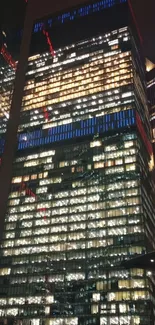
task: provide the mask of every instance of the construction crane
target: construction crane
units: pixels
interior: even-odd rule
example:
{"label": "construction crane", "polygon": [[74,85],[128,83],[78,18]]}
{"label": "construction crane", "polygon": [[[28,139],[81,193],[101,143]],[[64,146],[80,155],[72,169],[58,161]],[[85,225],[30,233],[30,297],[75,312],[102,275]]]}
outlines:
{"label": "construction crane", "polygon": [[49,47],[50,52],[52,56],[53,57],[57,56],[56,55],[55,51],[54,51],[52,43],[49,35],[48,31],[45,30],[45,27],[43,23],[42,33],[45,35],[47,43]]}
{"label": "construction crane", "polygon": [[12,68],[15,70],[16,70],[16,65],[17,65],[15,61],[13,59],[11,55],[8,51],[5,45],[3,44],[1,48],[0,52],[5,60],[11,67]]}

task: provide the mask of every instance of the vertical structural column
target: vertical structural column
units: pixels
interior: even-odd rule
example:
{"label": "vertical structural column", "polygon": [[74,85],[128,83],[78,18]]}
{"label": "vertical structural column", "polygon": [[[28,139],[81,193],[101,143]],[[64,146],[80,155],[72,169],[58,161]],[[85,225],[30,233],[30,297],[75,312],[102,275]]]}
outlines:
{"label": "vertical structural column", "polygon": [[22,40],[21,44],[19,61],[17,67],[15,82],[13,95],[11,107],[10,112],[10,119],[9,119],[6,133],[5,138],[5,143],[4,152],[2,158],[2,162],[0,172],[0,240],[2,239],[2,235],[4,226],[4,222],[7,206],[7,202],[11,183],[13,162],[14,156],[16,150],[17,144],[17,135],[18,127],[20,120],[20,113],[22,101],[23,92],[25,80],[25,76],[29,51],[31,36],[33,25],[33,20],[31,6],[31,1],[29,6],[28,3],[27,9]]}

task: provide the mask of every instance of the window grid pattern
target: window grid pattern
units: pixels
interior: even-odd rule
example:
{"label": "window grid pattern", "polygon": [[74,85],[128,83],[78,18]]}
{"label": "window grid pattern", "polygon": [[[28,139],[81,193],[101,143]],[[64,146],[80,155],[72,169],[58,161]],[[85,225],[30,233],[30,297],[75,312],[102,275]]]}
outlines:
{"label": "window grid pattern", "polygon": [[[13,175],[5,222],[5,229],[1,252],[0,283],[0,317],[4,319],[10,317],[19,322],[37,325],[45,323],[51,325],[71,324],[75,325],[102,324],[140,324],[143,319],[145,324],[152,325],[150,316],[152,293],[151,274],[138,269],[126,270],[120,267],[121,261],[146,252],[146,241],[153,237],[154,229],[152,198],[148,194],[149,157],[136,126],[135,114],[137,109],[141,117],[140,106],[136,106],[133,76],[132,52],[122,50],[122,44],[132,40],[128,30],[124,28],[93,39],[88,40],[57,51],[57,57],[53,64],[47,53],[29,58],[18,137],[19,142],[13,169]],[[44,106],[49,114],[44,115]]]}

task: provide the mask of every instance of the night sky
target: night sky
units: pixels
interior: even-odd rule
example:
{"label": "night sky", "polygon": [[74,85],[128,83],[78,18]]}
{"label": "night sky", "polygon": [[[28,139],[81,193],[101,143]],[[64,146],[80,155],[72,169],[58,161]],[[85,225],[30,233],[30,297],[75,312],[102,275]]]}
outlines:
{"label": "night sky", "polygon": [[[133,6],[137,20],[144,42],[144,54],[151,59],[155,61],[155,0],[132,0]],[[23,25],[24,18],[26,6],[25,0],[0,0],[0,23],[6,26],[19,26],[19,27]],[[37,7],[40,2],[40,7],[43,6],[46,1],[42,0],[37,0]],[[58,0],[55,2],[60,3],[59,8],[61,11],[61,6],[62,0]],[[54,11],[55,1],[53,0],[49,0],[53,2],[53,9]],[[69,3],[69,0],[63,0],[63,3]],[[74,4],[76,0],[72,0],[71,2],[73,6]],[[79,0],[79,3],[87,1]],[[28,0],[30,1],[35,2],[35,0]],[[35,5],[34,7],[34,13],[35,11]]]}
{"label": "night sky", "polygon": [[133,6],[138,23],[144,42],[144,47],[145,55],[147,56],[155,62],[155,0],[132,0]]}

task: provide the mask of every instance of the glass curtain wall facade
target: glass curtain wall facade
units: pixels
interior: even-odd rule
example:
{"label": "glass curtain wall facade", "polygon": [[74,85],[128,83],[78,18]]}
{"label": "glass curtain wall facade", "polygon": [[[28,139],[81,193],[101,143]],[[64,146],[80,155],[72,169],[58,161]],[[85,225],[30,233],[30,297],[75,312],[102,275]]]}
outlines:
{"label": "glass curtain wall facade", "polygon": [[[126,270],[120,267],[121,261],[143,253],[148,249],[155,248],[154,239],[154,213],[153,196],[154,186],[151,179],[152,149],[150,142],[150,130],[144,75],[137,48],[132,34],[128,27],[120,29],[58,49],[54,61],[49,53],[39,54],[29,58],[18,137],[18,148],[13,168],[13,175],[5,223],[5,228],[1,250],[0,273],[0,313],[1,321],[6,324],[58,325],[65,324],[71,325],[98,324],[104,325],[117,324],[123,325],[142,324],[153,325],[153,305],[154,281],[150,273],[139,269]],[[2,153],[4,137],[0,141]]]}
{"label": "glass curtain wall facade", "polygon": [[147,73],[147,80],[148,96],[150,104],[150,110],[149,108],[150,114],[150,120],[152,131],[152,139],[154,152],[155,154],[155,68],[153,64],[153,68],[149,71]]}
{"label": "glass curtain wall facade", "polygon": [[[9,117],[12,99],[13,92],[14,88],[15,75],[16,73],[15,68],[13,68],[10,64],[8,67],[8,62],[9,64],[11,55],[10,57],[8,50],[7,52],[8,56],[7,57],[3,54],[2,47],[3,49],[7,49],[7,45],[6,36],[5,32],[0,30],[0,134],[1,142],[3,143],[2,146],[4,145],[5,137],[5,133],[7,128],[7,124]],[[0,166],[1,164],[1,156],[0,158]],[[1,153],[2,155],[2,151],[1,149]]]}
{"label": "glass curtain wall facade", "polygon": [[5,133],[6,132],[7,122],[9,118],[9,115],[12,98],[13,90],[14,88],[15,72],[12,68],[7,66],[4,62],[0,62],[1,69],[0,72],[0,133],[1,135]]}

